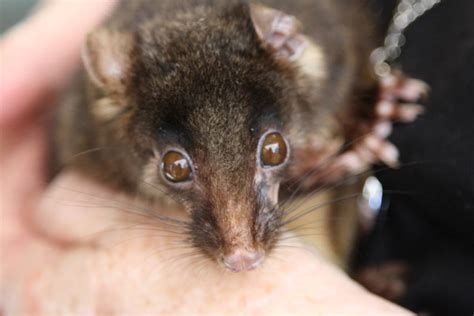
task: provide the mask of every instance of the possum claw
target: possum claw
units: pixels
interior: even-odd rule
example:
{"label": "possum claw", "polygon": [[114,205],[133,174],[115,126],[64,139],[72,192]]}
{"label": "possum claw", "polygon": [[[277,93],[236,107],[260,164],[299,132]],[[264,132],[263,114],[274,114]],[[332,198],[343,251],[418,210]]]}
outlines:
{"label": "possum claw", "polygon": [[391,134],[393,122],[409,123],[415,121],[419,115],[424,114],[424,109],[421,105],[414,103],[426,96],[429,90],[428,85],[422,81],[405,77],[401,72],[395,71],[394,73],[381,79],[380,86],[380,94],[379,99],[375,106],[375,123],[370,134],[365,137],[362,141],[355,145],[353,150],[358,151],[358,147],[363,146],[370,150],[374,155],[373,163],[380,161],[391,167],[398,167],[398,151],[395,146],[385,139]]}
{"label": "possum claw", "polygon": [[[395,145],[386,139],[391,135],[394,122],[409,123],[415,121],[419,115],[424,114],[424,108],[416,102],[427,96],[429,89],[427,84],[420,80],[406,78],[400,71],[394,71],[391,75],[381,78],[379,84],[379,91],[373,109],[372,117],[361,117],[356,126],[349,134],[347,150],[337,155],[332,156],[330,162],[323,164],[325,170],[316,173],[312,173],[304,179],[303,184],[306,189],[325,183],[338,181],[350,175],[354,175],[368,171],[371,165],[381,162],[394,169],[399,166],[399,152]],[[312,161],[307,156],[302,156],[300,161]],[[302,168],[297,170],[296,174],[303,174]]]}
{"label": "possum claw", "polygon": [[422,99],[427,97],[429,92],[429,86],[424,82],[420,80],[408,78],[399,71],[394,71],[390,76],[384,77],[380,79],[381,94],[380,98],[383,100],[393,101],[402,100],[406,102],[416,102]]}
{"label": "possum claw", "polygon": [[395,168],[399,165],[398,159],[399,155],[398,149],[390,141],[386,140],[392,131],[394,122],[410,123],[416,120],[418,116],[424,113],[424,109],[421,105],[414,103],[422,98],[427,96],[429,89],[427,84],[420,80],[406,78],[400,71],[395,71],[392,75],[382,78],[380,82],[380,92],[379,97],[374,109],[374,119],[370,132],[363,136],[352,145],[350,150],[337,157],[332,167],[333,169],[332,178],[337,178],[346,174],[354,174],[362,171],[366,168],[375,163],[382,162],[390,167]]}
{"label": "possum claw", "polygon": [[380,101],[376,106],[376,113],[379,120],[386,121],[397,121],[405,123],[413,122],[420,115],[424,113],[424,108],[417,104],[399,104],[395,102],[385,101]]}

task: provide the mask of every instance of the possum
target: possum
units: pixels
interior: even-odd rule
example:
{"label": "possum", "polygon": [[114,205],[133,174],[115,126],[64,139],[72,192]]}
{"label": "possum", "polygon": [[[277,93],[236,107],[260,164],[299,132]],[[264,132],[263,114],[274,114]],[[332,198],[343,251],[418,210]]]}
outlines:
{"label": "possum", "polygon": [[262,1],[254,2],[227,0],[136,0],[120,2],[111,16],[88,36],[82,51],[83,68],[62,98],[56,110],[51,136],[51,171],[66,165],[110,187],[154,203],[177,201],[189,216],[189,244],[231,272],[248,271],[259,267],[278,242],[285,223],[285,212],[281,206],[282,184],[296,183],[298,190],[284,194],[298,194],[358,172],[379,161],[391,166],[397,166],[398,152],[387,140],[393,121],[411,122],[423,109],[415,102],[427,91],[424,83],[404,76],[398,71],[382,79],[375,75],[369,56],[376,45],[373,21],[363,1],[323,0]]}

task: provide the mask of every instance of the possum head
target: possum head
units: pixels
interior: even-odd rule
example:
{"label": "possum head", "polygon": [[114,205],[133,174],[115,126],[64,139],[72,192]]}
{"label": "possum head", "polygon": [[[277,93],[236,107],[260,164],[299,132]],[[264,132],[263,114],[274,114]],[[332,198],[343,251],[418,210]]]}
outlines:
{"label": "possum head", "polygon": [[[181,198],[191,218],[190,240],[194,246],[232,271],[251,270],[260,265],[267,254],[277,242],[284,213],[278,207],[278,191],[292,158],[292,126],[296,111],[308,90],[317,90],[317,83],[322,72],[318,70],[321,54],[301,32],[299,23],[295,18],[277,10],[262,6],[238,4],[221,8],[197,7],[190,12],[182,12],[166,20],[150,18],[132,30],[104,28],[90,35],[84,50],[83,58],[91,83],[103,96],[92,109],[98,122],[107,122],[108,127],[115,125],[121,136],[111,135],[117,142],[127,145],[134,158],[129,158],[141,171],[138,178]],[[137,180],[137,189],[147,196],[161,193],[147,189]],[[300,63],[316,63],[307,74]],[[124,108],[128,109],[125,114],[114,120],[118,113],[124,113]],[[314,86],[306,82],[317,82]]]}

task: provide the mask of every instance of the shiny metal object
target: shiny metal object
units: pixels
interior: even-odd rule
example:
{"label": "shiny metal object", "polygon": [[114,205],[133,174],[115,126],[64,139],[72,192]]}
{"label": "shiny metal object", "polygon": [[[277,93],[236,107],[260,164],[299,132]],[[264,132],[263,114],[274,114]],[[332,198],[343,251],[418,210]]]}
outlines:
{"label": "shiny metal object", "polygon": [[382,76],[387,76],[391,70],[390,64],[401,55],[401,47],[405,44],[406,39],[403,33],[407,27],[411,25],[414,21],[441,2],[441,0],[400,0],[393,17],[384,41],[384,45],[374,50],[370,57],[377,75]]}
{"label": "shiny metal object", "polygon": [[366,180],[363,187],[361,196],[358,201],[360,223],[361,227],[364,232],[370,232],[373,228],[377,217],[382,208],[383,198],[383,187],[380,181],[374,176],[369,176]]}
{"label": "shiny metal object", "polygon": [[370,210],[374,213],[378,213],[382,205],[383,193],[383,189],[382,185],[378,179],[372,176],[368,177],[364,184],[362,192],[362,196]]}

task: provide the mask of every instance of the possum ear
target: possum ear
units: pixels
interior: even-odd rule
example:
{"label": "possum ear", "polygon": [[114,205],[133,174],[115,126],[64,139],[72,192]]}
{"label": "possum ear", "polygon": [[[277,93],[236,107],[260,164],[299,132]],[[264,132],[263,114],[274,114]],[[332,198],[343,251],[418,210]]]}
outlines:
{"label": "possum ear", "polygon": [[295,17],[275,9],[257,4],[250,4],[250,14],[253,25],[257,35],[264,45],[275,51],[277,57],[287,59],[292,61],[298,59],[302,54],[307,44],[305,37],[301,34],[300,35],[301,24]]}
{"label": "possum ear", "polygon": [[127,73],[130,67],[130,55],[132,43],[131,36],[125,33],[101,29],[90,34],[87,39],[82,51],[82,59],[91,81],[97,86],[109,92],[121,92],[124,87],[124,81]]}

